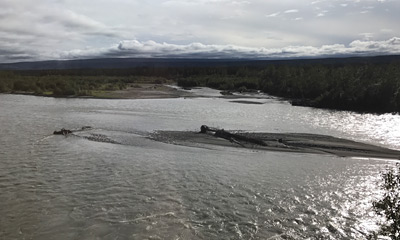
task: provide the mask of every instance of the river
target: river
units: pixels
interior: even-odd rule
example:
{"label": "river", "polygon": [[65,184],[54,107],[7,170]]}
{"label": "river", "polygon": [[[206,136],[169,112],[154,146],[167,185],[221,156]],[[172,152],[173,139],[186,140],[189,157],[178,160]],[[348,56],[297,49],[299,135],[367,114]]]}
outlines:
{"label": "river", "polygon": [[[258,151],[246,149],[217,147],[199,148],[156,142],[145,137],[151,132],[159,130],[198,130],[202,124],[227,129],[272,132],[295,132],[325,134],[374,144],[400,150],[400,115],[375,115],[297,107],[276,99],[254,99],[264,104],[240,104],[216,97],[165,99],[127,100],[70,99],[1,94],[0,102],[0,239],[252,239],[364,239],[368,232],[377,229],[377,219],[371,208],[372,204],[382,193],[377,185],[381,171],[395,166],[395,161],[376,159],[346,158],[324,155]],[[53,131],[63,128],[75,129],[91,125],[90,135],[103,137],[111,142],[99,142],[78,135],[64,136],[51,135]]]}

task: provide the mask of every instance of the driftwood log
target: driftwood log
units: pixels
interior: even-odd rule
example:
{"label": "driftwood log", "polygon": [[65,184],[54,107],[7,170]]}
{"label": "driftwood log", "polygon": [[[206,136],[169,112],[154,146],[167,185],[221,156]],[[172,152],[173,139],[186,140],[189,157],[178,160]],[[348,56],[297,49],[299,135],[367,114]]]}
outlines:
{"label": "driftwood log", "polygon": [[224,130],[225,129],[219,129],[211,127],[205,126],[207,125],[202,125],[200,129],[200,133],[208,134],[212,134],[216,137],[223,138],[230,141],[238,144],[242,146],[245,146],[242,144],[247,143],[254,144],[262,146],[267,146],[267,144],[262,140],[257,138],[245,136],[236,133],[232,133]]}
{"label": "driftwood log", "polygon": [[67,135],[71,133],[72,133],[72,131],[67,129],[62,128],[60,131],[54,131],[53,134],[56,135]]}
{"label": "driftwood log", "polygon": [[63,128],[59,131],[54,131],[53,134],[56,135],[66,135],[70,134],[74,132],[88,130],[92,129],[92,127],[90,126],[83,126],[83,127],[79,129],[71,130]]}

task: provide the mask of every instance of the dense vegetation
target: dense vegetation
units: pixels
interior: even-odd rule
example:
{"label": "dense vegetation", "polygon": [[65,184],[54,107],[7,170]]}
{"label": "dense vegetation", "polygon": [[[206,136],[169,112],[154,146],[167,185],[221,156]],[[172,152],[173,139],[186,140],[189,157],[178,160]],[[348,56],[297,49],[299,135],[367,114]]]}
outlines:
{"label": "dense vegetation", "polygon": [[204,76],[193,76],[178,80],[178,84],[185,87],[206,86],[223,90],[234,90],[245,91],[249,89],[260,90],[269,94],[296,100],[295,103],[299,104],[325,108],[379,113],[386,112],[400,112],[400,63],[392,63],[390,64],[359,64],[339,66],[337,65],[271,65],[261,69],[238,69],[232,74],[225,72],[221,72]]}
{"label": "dense vegetation", "polygon": [[49,70],[13,71],[0,71],[0,92],[28,92],[38,94],[61,96],[72,95],[94,95],[99,91],[123,89],[138,82],[161,83],[172,81],[183,87],[190,87],[205,86],[221,90],[236,91],[249,91],[258,90],[276,96],[292,99],[294,104],[334,109],[381,113],[388,112],[400,112],[400,58],[393,58],[392,60],[383,62],[375,61],[315,61],[295,61],[269,62],[253,64],[246,62],[246,64],[207,67],[139,67],[127,69]]}
{"label": "dense vegetation", "polygon": [[121,90],[138,83],[148,83],[161,84],[167,81],[165,78],[149,76],[133,76],[129,75],[125,76],[116,74],[103,75],[101,71],[86,71],[82,72],[78,71],[67,71],[62,71],[6,71],[0,71],[0,92],[13,93],[25,93],[48,96],[96,96],[101,97],[101,93],[105,91],[110,91]]}
{"label": "dense vegetation", "polygon": [[370,236],[370,239],[376,239],[378,235],[382,235],[387,236],[394,240],[400,239],[400,164],[396,164],[396,169],[392,170],[388,170],[387,172],[382,174],[383,183],[381,187],[384,191],[383,198],[373,203],[374,210],[377,214],[382,216],[385,218],[386,222],[381,225],[380,231]]}

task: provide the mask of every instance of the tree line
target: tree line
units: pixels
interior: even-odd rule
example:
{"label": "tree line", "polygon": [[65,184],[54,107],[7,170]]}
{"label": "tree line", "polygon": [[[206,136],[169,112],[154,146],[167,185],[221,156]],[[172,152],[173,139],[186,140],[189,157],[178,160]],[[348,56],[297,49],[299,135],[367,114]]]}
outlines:
{"label": "tree line", "polygon": [[328,63],[306,62],[298,61],[294,62],[255,64],[248,63],[244,65],[207,67],[140,67],[125,69],[85,69],[63,70],[0,71],[0,92],[27,92],[37,94],[61,96],[74,95],[92,95],[93,91],[108,91],[124,89],[137,82],[157,83],[174,82],[183,87],[195,87],[204,86],[227,91],[252,91],[256,90],[276,96],[292,99],[294,104],[305,105],[324,108],[378,113],[391,112],[400,112],[400,61],[396,57],[393,61],[383,62],[346,62],[336,61]]}
{"label": "tree line", "polygon": [[368,112],[382,113],[387,112],[400,112],[400,62],[394,62],[387,64],[375,64],[367,63],[363,64],[329,65],[315,64],[293,65],[270,65],[260,69],[239,69],[233,74],[227,74],[223,72],[201,76],[197,75],[179,79],[178,84],[185,87],[205,86],[225,90],[237,91],[258,90],[276,96],[292,99],[294,104],[305,105],[322,108]]}
{"label": "tree line", "polygon": [[101,74],[100,70],[98,75],[91,71],[83,72],[74,70],[52,71],[0,71],[0,92],[5,93],[28,93],[37,95],[54,96],[94,96],[95,92],[104,91],[110,91],[121,90],[138,83],[148,83],[161,84],[166,82],[166,79],[149,75],[143,76],[128,75],[126,76],[113,74],[109,75]]}

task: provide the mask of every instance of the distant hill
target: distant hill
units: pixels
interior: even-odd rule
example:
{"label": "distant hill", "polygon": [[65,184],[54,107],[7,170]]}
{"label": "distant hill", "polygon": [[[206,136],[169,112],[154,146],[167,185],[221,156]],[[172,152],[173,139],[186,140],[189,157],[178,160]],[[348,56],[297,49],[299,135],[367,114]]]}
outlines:
{"label": "distant hill", "polygon": [[235,66],[262,66],[272,64],[287,64],[291,65],[306,64],[333,64],[338,65],[364,63],[381,63],[400,62],[400,55],[393,55],[391,56],[361,57],[333,58],[310,59],[272,60],[244,59],[180,59],[158,58],[115,58],[93,59],[69,60],[60,60],[46,61],[28,62],[8,63],[0,64],[0,70],[46,70],[55,69],[59,70],[70,69],[121,69],[141,67],[202,67]]}
{"label": "distant hill", "polygon": [[43,70],[56,69],[60,70],[69,69],[120,69],[140,67],[185,67],[202,66],[207,67],[216,66],[235,65],[243,63],[245,60],[215,59],[211,60],[207,59],[176,59],[142,58],[105,58],[103,59],[94,59],[72,60],[46,61],[30,62],[9,63],[5,64],[0,64],[0,70]]}

